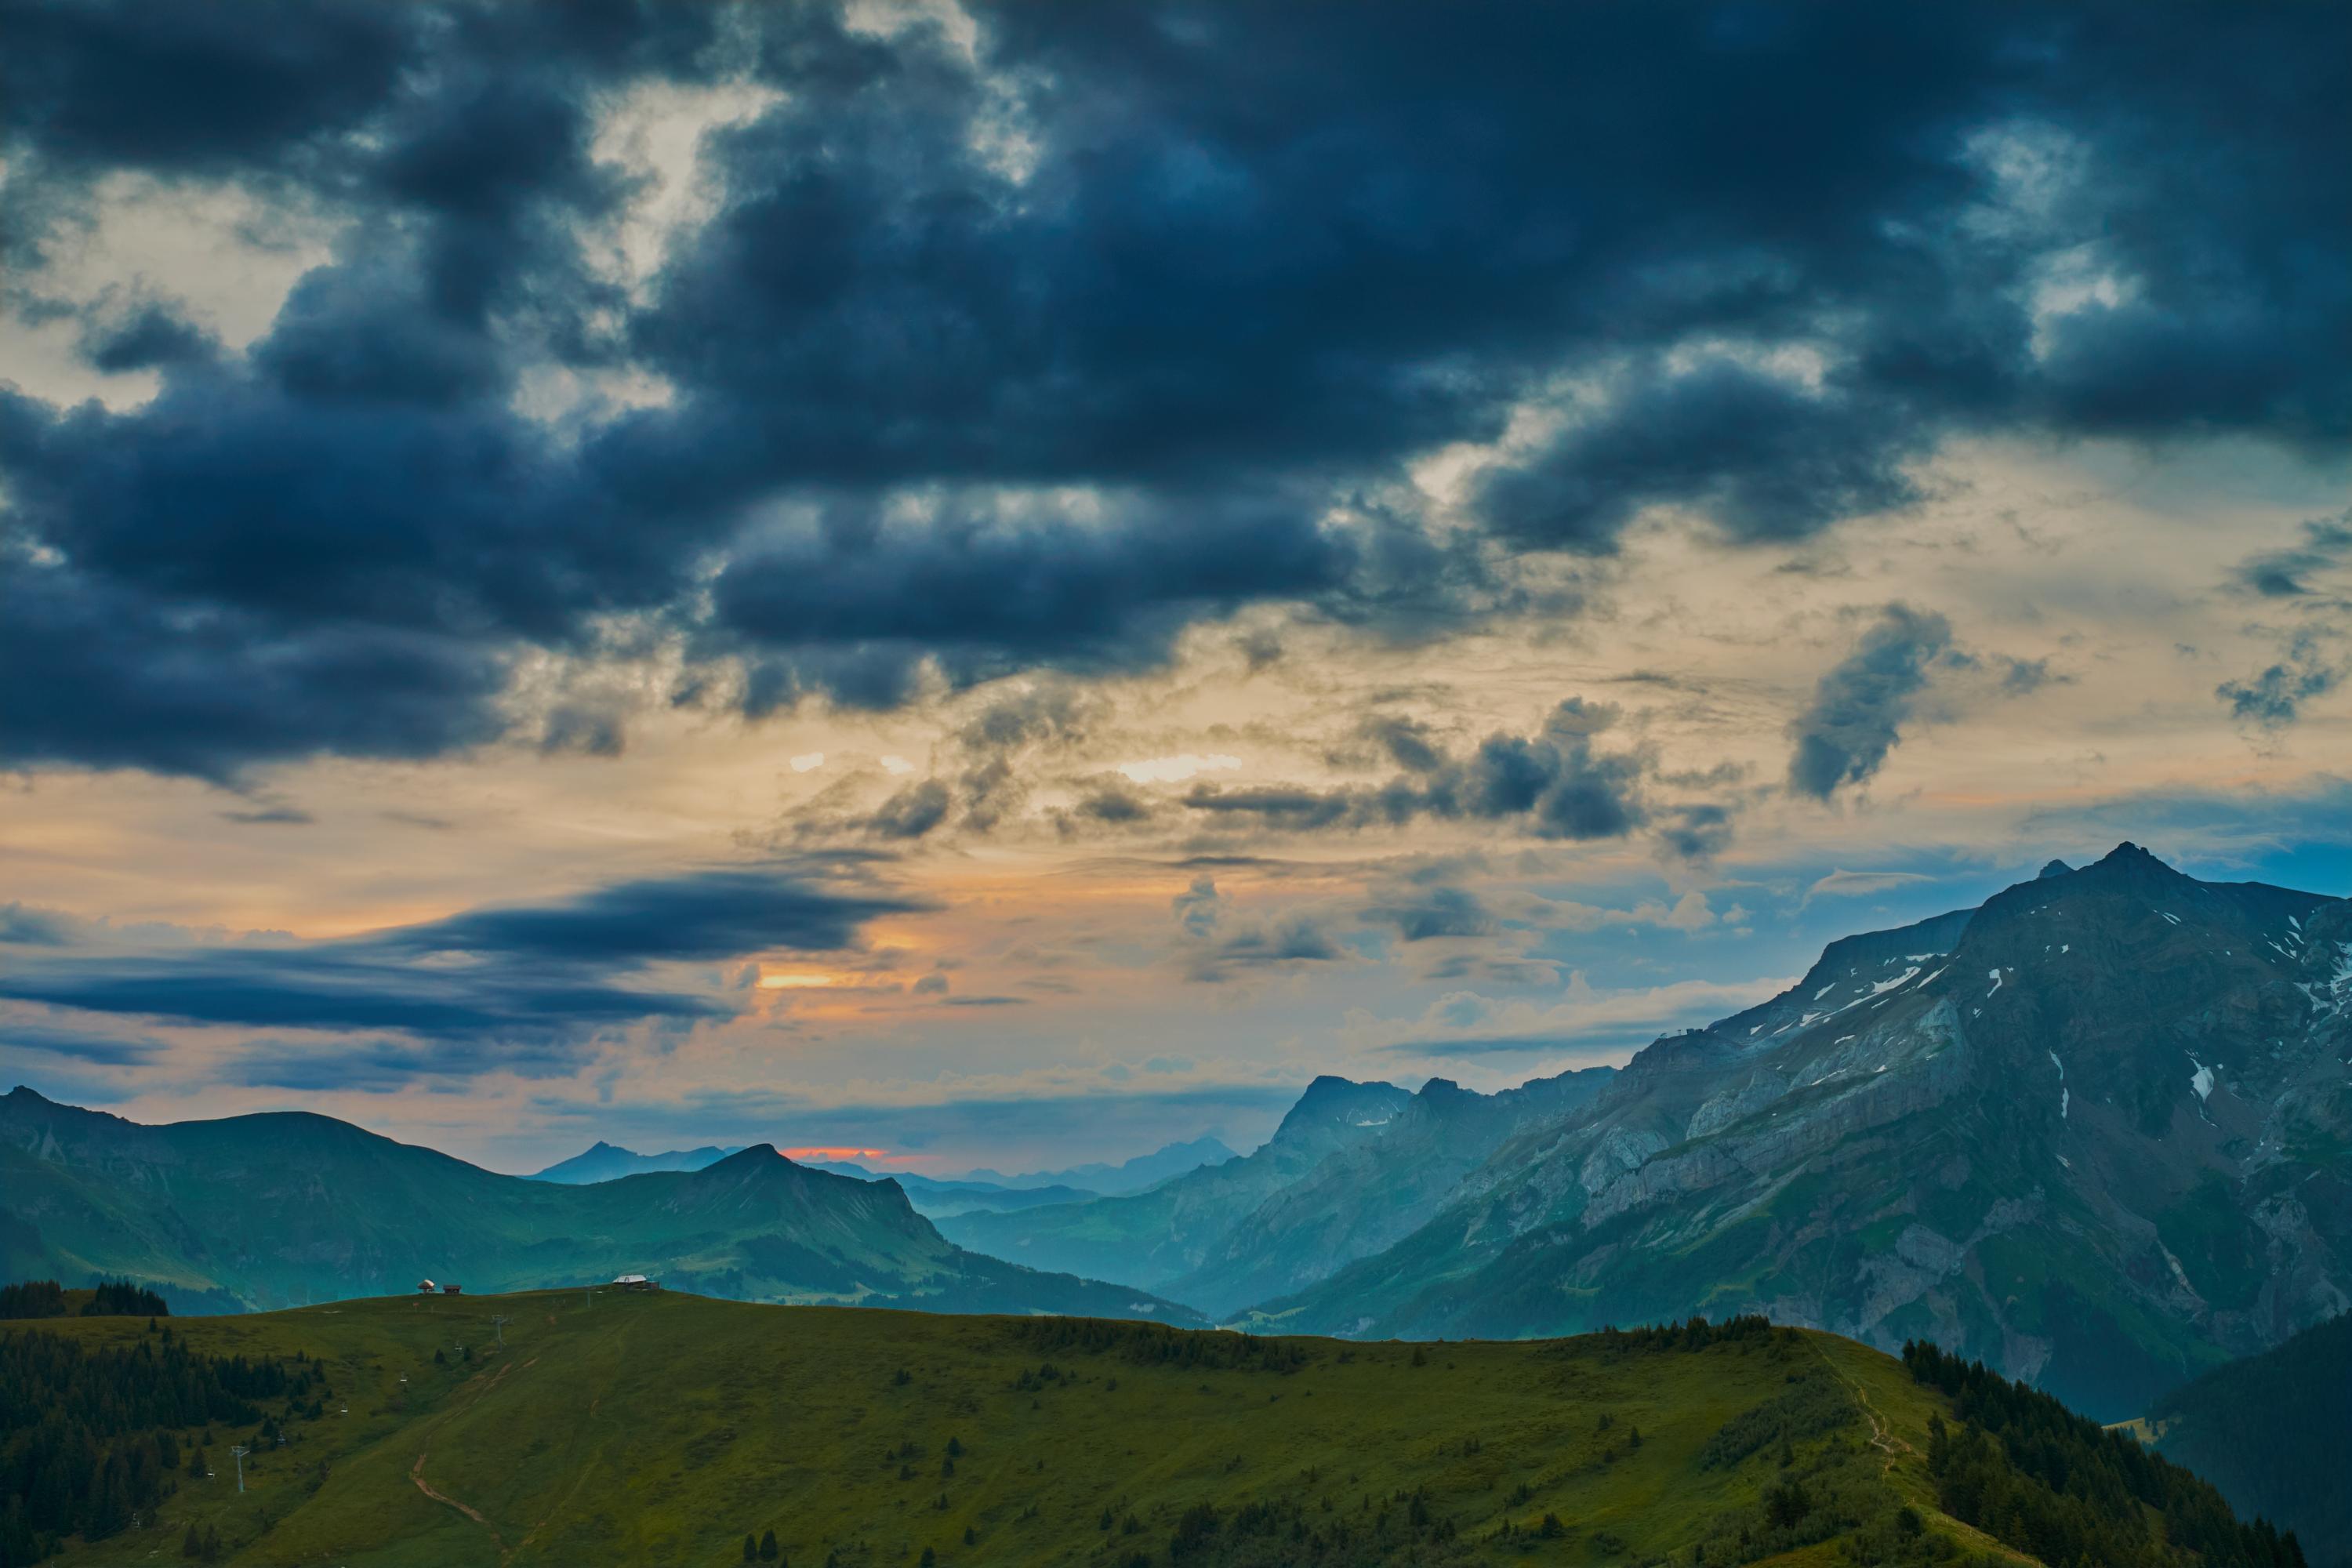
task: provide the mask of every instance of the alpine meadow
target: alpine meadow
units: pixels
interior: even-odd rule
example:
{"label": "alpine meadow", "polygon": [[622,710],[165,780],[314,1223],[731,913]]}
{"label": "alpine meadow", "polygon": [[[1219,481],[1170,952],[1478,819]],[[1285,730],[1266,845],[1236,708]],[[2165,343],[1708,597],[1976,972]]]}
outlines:
{"label": "alpine meadow", "polygon": [[1370,0],[1343,7],[1215,0],[0,0],[0,1568],[175,1563],[301,1568],[2352,1568],[2352,5],[2096,0]]}

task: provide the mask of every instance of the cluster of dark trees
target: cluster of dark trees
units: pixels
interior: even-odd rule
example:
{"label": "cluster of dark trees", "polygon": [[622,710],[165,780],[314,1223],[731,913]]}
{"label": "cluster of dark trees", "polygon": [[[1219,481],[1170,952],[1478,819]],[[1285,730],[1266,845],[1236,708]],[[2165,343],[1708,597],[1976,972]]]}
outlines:
{"label": "cluster of dark trees", "polygon": [[1791,1443],[1849,1425],[1856,1415],[1853,1395],[1825,1371],[1797,1378],[1779,1395],[1734,1417],[1712,1435],[1699,1456],[1702,1467],[1732,1468],[1769,1445],[1777,1445],[1786,1453]]}
{"label": "cluster of dark trees", "polygon": [[[1902,1356],[1915,1381],[1948,1394],[1965,1426],[1955,1434],[1937,1416],[1931,1418],[1928,1462],[1944,1511],[2048,1563],[2103,1568],[2145,1568],[2149,1562],[2181,1561],[2193,1552],[2207,1568],[2305,1568],[2305,1557],[2294,1534],[2278,1532],[2267,1521],[2240,1522],[2214,1486],[2152,1453],[2128,1435],[2107,1431],[2055,1399],[1925,1342],[1906,1342]],[[2163,1516],[2160,1533],[2150,1521],[2149,1509]]]}
{"label": "cluster of dark trees", "polygon": [[[158,1293],[126,1280],[99,1282],[79,1310],[79,1316],[143,1316],[159,1318],[169,1315],[169,1306]],[[0,1286],[0,1320],[14,1321],[72,1316],[67,1292],[56,1280],[36,1280]]]}
{"label": "cluster of dark trees", "polygon": [[2315,1562],[2352,1566],[2352,1313],[2314,1326],[2265,1353],[2218,1368],[2162,1399],[2149,1415],[2162,1430],[2162,1451],[2218,1485],[2238,1507],[2294,1524],[2306,1552]]}
{"label": "cluster of dark trees", "polygon": [[[1368,1499],[1352,1513],[1324,1499],[1318,1510],[1293,1499],[1253,1501],[1227,1510],[1207,1504],[1196,1505],[1180,1515],[1168,1542],[1166,1561],[1175,1568],[1257,1568],[1276,1563],[1291,1568],[1328,1568],[1395,1560],[1434,1562],[1454,1560],[1458,1530],[1454,1521],[1433,1510],[1425,1491],[1400,1492],[1384,1500]],[[1132,1552],[1120,1559],[1130,1565],[1150,1562],[1149,1553]]]}
{"label": "cluster of dark trees", "polygon": [[1713,1324],[1702,1315],[1685,1321],[1622,1330],[1612,1326],[1603,1327],[1597,1337],[1612,1352],[1693,1352],[1725,1343],[1747,1345],[1798,1342],[1802,1337],[1799,1330],[1775,1326],[1767,1316],[1746,1313]]}
{"label": "cluster of dark trees", "polygon": [[216,1357],[192,1352],[165,1327],[125,1346],[97,1348],[37,1330],[0,1336],[0,1568],[22,1568],[52,1553],[64,1537],[77,1532],[93,1540],[112,1534],[172,1493],[184,1457],[178,1434],[215,1423],[241,1425],[264,1419],[257,1402],[307,1394],[320,1379],[317,1364]]}
{"label": "cluster of dark trees", "polygon": [[1187,1370],[1208,1370],[1295,1372],[1307,1365],[1310,1358],[1304,1345],[1297,1341],[1264,1338],[1242,1333],[1182,1331],[1162,1324],[1061,1317],[1021,1319],[1012,1330],[1024,1343],[1038,1350],[1113,1354],[1138,1365],[1171,1365]]}

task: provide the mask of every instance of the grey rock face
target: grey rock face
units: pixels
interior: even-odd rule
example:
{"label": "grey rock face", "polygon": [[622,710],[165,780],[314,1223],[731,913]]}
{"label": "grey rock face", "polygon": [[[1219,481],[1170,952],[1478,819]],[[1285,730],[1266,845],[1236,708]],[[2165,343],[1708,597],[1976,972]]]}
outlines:
{"label": "grey rock face", "polygon": [[2259,884],[2200,883],[2127,844],[2080,871],[2056,864],[1973,910],[1833,943],[1799,985],[1755,1009],[1651,1046],[1581,1111],[1526,1131],[1499,1147],[1421,1231],[1297,1297],[1268,1303],[1264,1321],[1381,1335],[1549,1334],[1644,1319],[1767,1308],[1890,1347],[1921,1335],[2042,1383],[2096,1415],[2121,1415],[2219,1358],[2264,1348],[2345,1305],[2352,1279],[2352,903]]}

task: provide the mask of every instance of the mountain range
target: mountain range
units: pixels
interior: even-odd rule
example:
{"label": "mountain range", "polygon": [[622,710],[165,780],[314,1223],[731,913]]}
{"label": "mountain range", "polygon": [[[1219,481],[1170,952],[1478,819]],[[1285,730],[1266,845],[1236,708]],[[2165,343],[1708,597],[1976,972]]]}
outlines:
{"label": "mountain range", "polygon": [[740,1146],[708,1145],[696,1149],[642,1154],[599,1140],[584,1152],[533,1173],[529,1179],[567,1184],[587,1184],[649,1173],[698,1171],[741,1151]]}
{"label": "mountain range", "polygon": [[2352,902],[2258,884],[2202,883],[2128,843],[2080,871],[2058,866],[1968,910],[1832,943],[1799,985],[1751,1010],[1647,1047],[1585,1104],[1507,1139],[1408,1237],[1242,1319],[1254,1326],[1379,1337],[1528,1336],[1691,1314],[1757,1310],[1888,1347],[1927,1337],[2115,1420],[2220,1360],[2260,1351],[2352,1303]]}
{"label": "mountain range", "polygon": [[[917,1212],[935,1219],[977,1210],[1010,1209],[1086,1201],[1101,1195],[1131,1193],[1203,1165],[1234,1158],[1233,1152],[1213,1136],[1168,1145],[1117,1165],[1094,1163],[1062,1172],[1006,1177],[986,1170],[961,1178],[936,1178],[902,1171],[879,1171],[850,1162],[803,1161],[804,1167],[869,1181],[887,1178],[897,1182]],[[740,1146],[709,1146],[645,1155],[600,1140],[584,1152],[533,1173],[529,1179],[567,1184],[593,1184],[640,1173],[699,1171],[741,1151]]]}
{"label": "mountain range", "polygon": [[1414,1094],[1383,1082],[1362,1084],[1327,1075],[1313,1081],[1266,1143],[1251,1154],[1195,1170],[1129,1196],[992,1214],[974,1213],[941,1223],[944,1232],[976,1250],[1058,1269],[1070,1258],[1091,1258],[1100,1272],[1168,1293],[1218,1316],[1311,1283],[1403,1237],[1429,1216],[1486,1156],[1515,1131],[1570,1111],[1600,1090],[1614,1071],[1600,1068],[1543,1079],[1491,1096],[1475,1094],[1444,1079],[1432,1079]]}
{"label": "mountain range", "polygon": [[[760,1145],[704,1166],[576,1185],[500,1176],[316,1117],[261,1117],[148,1129],[17,1093],[0,1102],[0,1270],[15,1277],[126,1275],[195,1299],[249,1307],[400,1288],[419,1271],[509,1288],[643,1271],[730,1297],[1208,1318],[1251,1329],[1377,1339],[1543,1338],[1622,1324],[1758,1311],[1889,1349],[1923,1338],[2040,1385],[2105,1421],[2129,1417],[2210,1366],[2264,1351],[2352,1304],[2352,902],[2262,884],[2200,882],[2128,843],[2081,870],[2059,863],[1975,907],[1832,942],[1800,983],[1752,1009],[1652,1043],[1626,1064],[1544,1078],[1497,1094],[1318,1078],[1259,1149],[1108,1195],[804,1168]],[[567,1164],[575,1173],[628,1154],[603,1146]]]}
{"label": "mountain range", "polygon": [[1072,1187],[1104,1195],[1117,1195],[1137,1192],[1202,1166],[1222,1163],[1235,1157],[1235,1152],[1216,1136],[1208,1135],[1169,1144],[1147,1154],[1137,1156],[1118,1163],[1090,1163],[1057,1171],[1007,1175],[984,1167],[968,1173],[961,1180],[1015,1189]]}
{"label": "mountain range", "polygon": [[576,1186],[498,1174],[430,1150],[399,1143],[323,1116],[278,1113],[152,1126],[52,1102],[22,1086],[0,1100],[0,1278],[131,1278],[158,1288],[180,1310],[239,1310],[411,1290],[422,1278],[484,1291],[603,1281],[626,1272],[658,1276],[674,1287],[739,1299],[916,1307],[946,1311],[1067,1312],[1197,1323],[1198,1315],[1126,1287],[1031,1269],[958,1249],[912,1209],[900,1187],[807,1169],[759,1143],[694,1172],[653,1173]]}
{"label": "mountain range", "polygon": [[[1066,1186],[1013,1188],[976,1182],[941,1181],[908,1173],[878,1173],[854,1163],[803,1160],[802,1167],[871,1182],[887,1176],[898,1184],[913,1210],[929,1219],[977,1210],[1087,1200],[1097,1194]],[[646,1155],[601,1141],[586,1151],[530,1175],[530,1180],[572,1185],[592,1184],[643,1173],[700,1171],[742,1151],[740,1146],[709,1146]]]}
{"label": "mountain range", "polygon": [[1045,1205],[1087,1201],[1098,1195],[1090,1191],[1065,1185],[1013,1188],[984,1182],[936,1179],[905,1172],[877,1172],[852,1163],[808,1162],[810,1167],[864,1181],[891,1181],[903,1189],[914,1209],[929,1218],[940,1219],[978,1210],[1016,1209]]}

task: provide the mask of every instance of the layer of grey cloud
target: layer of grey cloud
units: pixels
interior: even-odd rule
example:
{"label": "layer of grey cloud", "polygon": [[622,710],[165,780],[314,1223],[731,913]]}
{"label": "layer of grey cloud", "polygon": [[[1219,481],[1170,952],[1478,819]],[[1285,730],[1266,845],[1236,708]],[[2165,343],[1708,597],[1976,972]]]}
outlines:
{"label": "layer of grey cloud", "polygon": [[236,942],[85,951],[68,945],[0,974],[0,996],[101,1014],[144,1016],[197,1024],[407,1037],[321,1049],[289,1045],[252,1054],[253,1071],[278,1061],[270,1083],[294,1088],[285,1073],[330,1071],[332,1061],[389,1073],[403,1061],[428,1073],[572,1066],[583,1043],[608,1031],[646,1023],[674,1026],[734,1016],[743,1005],[740,993],[706,984],[692,990],[646,983],[668,964],[710,965],[767,952],[837,952],[858,947],[867,921],[929,905],[875,882],[857,858],[835,857],[763,866],[727,867],[618,883],[540,904],[488,906],[410,926],[311,942],[257,938]]}

